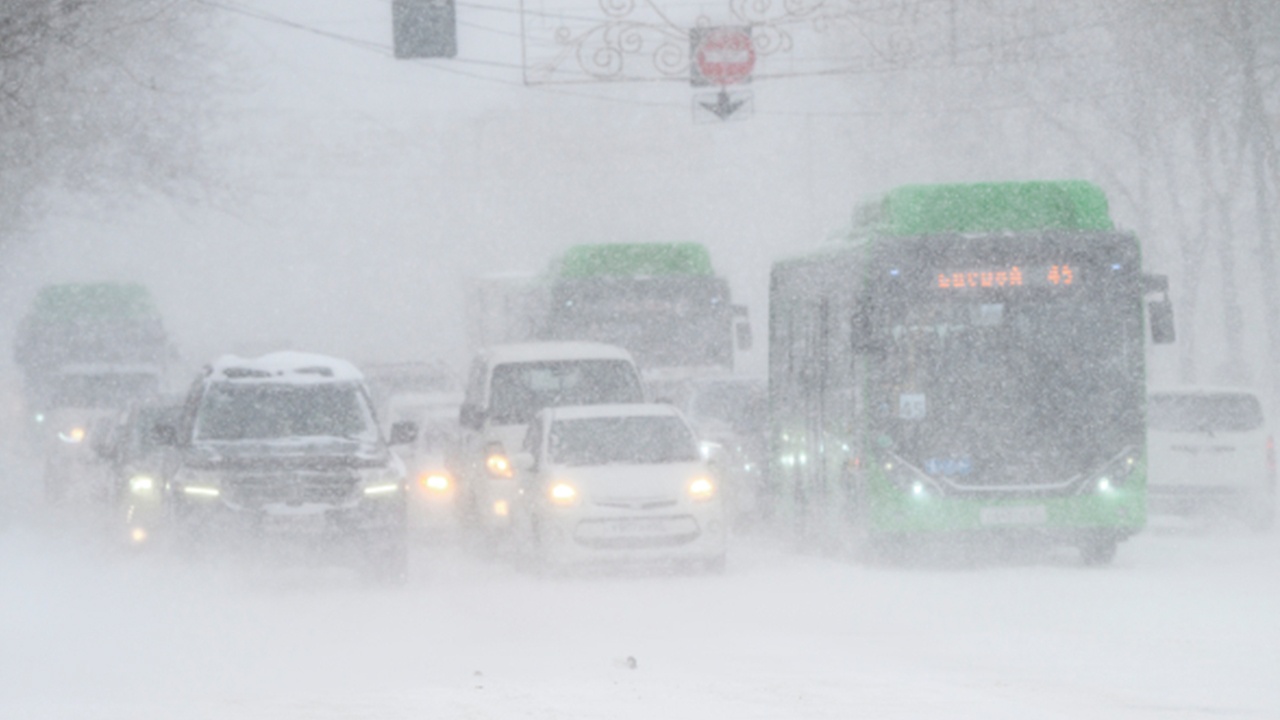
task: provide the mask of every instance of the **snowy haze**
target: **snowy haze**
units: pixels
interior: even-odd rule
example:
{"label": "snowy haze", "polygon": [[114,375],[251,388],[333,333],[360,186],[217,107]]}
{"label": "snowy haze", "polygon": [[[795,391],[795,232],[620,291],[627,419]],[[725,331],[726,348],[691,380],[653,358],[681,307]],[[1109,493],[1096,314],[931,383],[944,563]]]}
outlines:
{"label": "snowy haze", "polygon": [[[183,360],[173,390],[216,355],[291,349],[340,355],[357,363],[441,358],[460,371],[468,355],[461,316],[464,279],[483,272],[541,270],[555,253],[581,242],[695,241],[705,244],[739,302],[749,305],[757,347],[740,359],[746,373],[764,374],[769,264],[816,246],[848,224],[855,204],[904,183],[1082,178],[1104,187],[1119,225],[1140,232],[1149,268],[1171,275],[1175,304],[1189,281],[1166,199],[1138,179],[1139,154],[1094,106],[1120,91],[1104,85],[1061,100],[1039,83],[1055,69],[1017,80],[1019,69],[871,72],[754,82],[752,117],[723,124],[694,122],[693,89],[681,82],[525,85],[515,0],[458,3],[460,61],[399,61],[358,41],[390,47],[389,0],[230,0],[213,8],[211,72],[199,178],[177,196],[134,187],[47,190],[40,213],[0,246],[0,429],[17,438],[19,379],[7,349],[20,316],[39,286],[63,281],[137,280],[153,291]],[[173,558],[132,557],[99,543],[98,520],[81,509],[47,512],[39,502],[40,465],[15,441],[0,444],[0,718],[157,720],[172,718],[797,718],[1274,718],[1280,716],[1280,534],[1190,523],[1159,526],[1122,545],[1115,567],[1085,570],[1071,550],[1031,550],[888,569],[795,550],[793,537],[737,537],[725,576],[630,573],[546,580],[455,547],[415,546],[406,588],[369,588],[341,570],[185,564]],[[1179,333],[1194,334],[1200,381],[1234,383],[1222,334],[1218,259],[1209,253],[1196,313],[1179,315]],[[1239,261],[1248,381],[1265,382],[1264,327],[1257,264]],[[759,68],[797,72],[841,55],[836,39],[810,36],[802,58]],[[1177,347],[1153,349],[1150,370],[1156,383],[1182,380]],[[726,21],[729,2],[659,2],[677,13]],[[525,0],[525,6],[589,13],[626,2]],[[1237,230],[1253,238],[1252,216],[1236,213]],[[1112,48],[1085,32],[1067,39]]]}
{"label": "snowy haze", "polygon": [[[19,309],[36,286],[59,279],[141,279],[153,289],[188,361],[195,365],[228,348],[270,349],[284,344],[371,360],[439,355],[462,362],[461,279],[481,271],[540,270],[552,255],[573,243],[688,240],[706,244],[737,295],[750,305],[758,337],[764,338],[768,268],[771,261],[815,246],[848,223],[854,204],[901,183],[1082,177],[1108,184],[1073,145],[1059,138],[1024,104],[1002,102],[996,90],[990,113],[975,114],[973,100],[942,95],[927,102],[948,77],[803,78],[754,84],[754,117],[724,124],[693,123],[693,91],[684,83],[521,86],[518,14],[460,7],[460,56],[512,66],[508,68],[437,61],[394,61],[383,52],[227,11],[218,30],[228,56],[215,77],[217,113],[203,139],[210,161],[206,194],[193,202],[164,197],[66,196],[9,251],[5,296]],[[261,2],[255,7],[320,30],[390,45],[388,2]],[[1115,212],[1123,226],[1135,220],[1121,198]],[[763,372],[762,351],[744,358],[748,369]],[[1158,239],[1148,253],[1173,260]]]}

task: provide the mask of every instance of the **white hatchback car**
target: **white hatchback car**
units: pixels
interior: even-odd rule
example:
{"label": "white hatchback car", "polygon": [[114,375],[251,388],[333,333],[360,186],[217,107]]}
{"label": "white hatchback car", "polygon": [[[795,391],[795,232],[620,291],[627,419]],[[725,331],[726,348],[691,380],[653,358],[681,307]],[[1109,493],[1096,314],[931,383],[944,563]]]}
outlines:
{"label": "white hatchback car", "polygon": [[679,411],[668,405],[637,404],[561,407],[542,410],[531,425],[522,451],[514,459],[521,473],[515,524],[520,539],[536,560],[550,567],[598,562],[615,563],[670,562],[696,564],[711,572],[723,571],[726,554],[726,525],[718,489],[691,428]]}
{"label": "white hatchback car", "polygon": [[1148,403],[1148,487],[1150,511],[1154,514],[1201,515],[1225,514],[1237,517],[1262,530],[1272,526],[1276,513],[1276,461],[1274,439],[1268,429],[1261,403],[1255,394],[1241,390],[1196,388],[1151,392]]}

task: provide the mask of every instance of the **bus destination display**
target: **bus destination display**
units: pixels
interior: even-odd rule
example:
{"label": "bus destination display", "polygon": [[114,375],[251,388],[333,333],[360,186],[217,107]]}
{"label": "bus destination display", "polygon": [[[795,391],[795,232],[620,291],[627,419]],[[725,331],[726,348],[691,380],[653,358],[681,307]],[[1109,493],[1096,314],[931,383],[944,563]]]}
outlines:
{"label": "bus destination display", "polygon": [[1056,264],[1044,266],[1009,266],[1001,268],[974,269],[961,271],[937,272],[935,287],[941,289],[999,288],[1014,287],[1062,287],[1076,285],[1078,280],[1076,271],[1070,264]]}

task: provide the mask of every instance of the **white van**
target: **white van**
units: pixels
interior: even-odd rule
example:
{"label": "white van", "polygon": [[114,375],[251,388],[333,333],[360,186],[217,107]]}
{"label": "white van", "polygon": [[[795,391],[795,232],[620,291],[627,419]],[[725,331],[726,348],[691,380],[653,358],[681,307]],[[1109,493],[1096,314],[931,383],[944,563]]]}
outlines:
{"label": "white van", "polygon": [[479,352],[472,363],[460,413],[460,440],[448,466],[460,483],[460,502],[466,519],[488,528],[509,528],[511,507],[518,489],[509,454],[520,449],[529,424],[541,409],[558,406],[639,403],[644,401],[643,387],[635,363],[627,351],[611,345],[582,342],[549,342],[492,346]]}
{"label": "white van", "polygon": [[1276,512],[1276,460],[1274,443],[1258,395],[1244,390],[1197,388],[1154,391],[1150,394],[1147,409],[1148,477],[1149,509],[1154,514],[1201,515],[1227,514],[1241,519],[1260,530],[1272,526]]}

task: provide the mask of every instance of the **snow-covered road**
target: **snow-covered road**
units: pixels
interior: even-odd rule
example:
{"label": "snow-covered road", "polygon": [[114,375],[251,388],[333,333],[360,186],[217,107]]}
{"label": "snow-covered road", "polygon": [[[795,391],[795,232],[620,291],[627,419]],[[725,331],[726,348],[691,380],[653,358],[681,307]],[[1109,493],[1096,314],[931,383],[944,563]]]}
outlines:
{"label": "snow-covered road", "polygon": [[454,549],[418,551],[410,584],[400,589],[368,588],[342,570],[189,566],[165,558],[129,557],[94,544],[75,514],[49,515],[25,493],[8,492],[0,518],[0,717],[8,719],[337,718],[798,718],[1101,718],[1280,717],[1280,535],[1171,527],[1126,543],[1114,567],[1086,570],[1069,551],[963,566],[865,567],[840,560],[793,554],[759,538],[738,544],[725,577],[629,574],[544,580]]}

